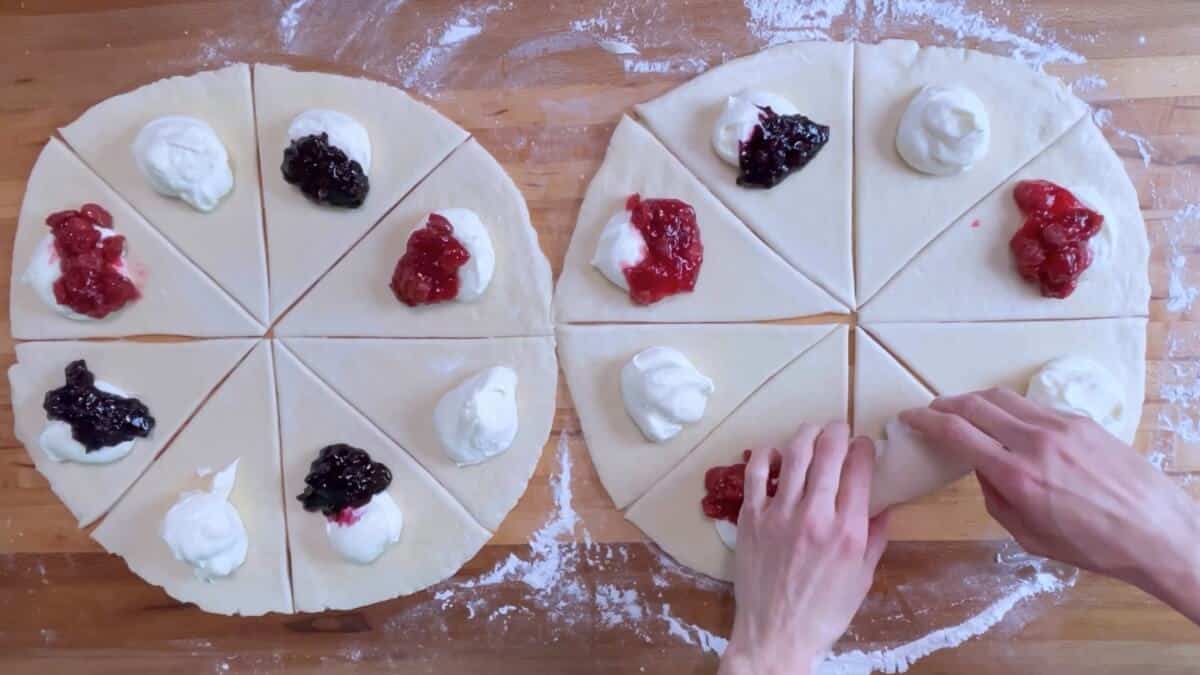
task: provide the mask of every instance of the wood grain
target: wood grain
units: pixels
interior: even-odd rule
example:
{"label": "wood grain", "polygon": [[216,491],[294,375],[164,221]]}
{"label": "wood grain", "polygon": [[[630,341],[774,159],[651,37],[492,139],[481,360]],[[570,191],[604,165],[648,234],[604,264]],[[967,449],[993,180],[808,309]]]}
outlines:
{"label": "wood grain", "polygon": [[[279,22],[288,2],[0,1],[0,293],[6,298],[12,239],[25,180],[44,139],[96,101],[160,77],[214,67],[226,61],[267,61],[384,79],[413,89],[474,134],[504,165],[527,197],[543,248],[558,274],[583,192],[620,114],[689,78],[689,72],[626,73],[621,59],[594,46],[592,37],[571,29],[572,21],[604,16],[611,33],[619,24],[638,28],[644,61],[698,58],[709,64],[760,49],[768,37],[740,3],[706,0],[652,3],[593,0],[500,3],[493,14],[483,4],[428,1],[380,2],[305,2],[289,41]],[[7,388],[0,406],[0,672],[297,672],[694,673],[714,671],[716,658],[668,634],[668,622],[651,617],[610,624],[597,606],[567,620],[518,583],[502,584],[472,604],[439,602],[432,591],[352,612],[246,619],[208,616],[144,583],[78,529],[14,439]],[[1080,93],[1113,116],[1108,134],[1138,188],[1153,247],[1148,398],[1137,447],[1167,453],[1171,472],[1200,471],[1200,447],[1165,429],[1161,417],[1188,413],[1158,395],[1162,383],[1200,375],[1200,305],[1171,312],[1168,263],[1183,254],[1185,281],[1200,286],[1200,220],[1172,245],[1180,209],[1200,200],[1200,3],[1184,0],[1033,0],[1001,7],[989,0],[967,0],[964,11],[984,13],[1018,29],[1033,18],[1089,61],[1047,68],[1070,81],[1092,74],[1105,81]],[[1200,633],[1141,592],[1086,574],[1064,598],[1030,601],[999,628],[961,648],[936,654],[912,667],[913,673],[1200,673]],[[901,510],[875,589],[851,631],[856,644],[895,644],[963,619],[989,602],[963,586],[958,601],[929,589],[959,568],[968,576],[991,569],[1005,533],[986,516],[977,487],[968,480]],[[608,588],[632,588],[654,612],[669,604],[672,615],[725,635],[732,619],[732,595],[674,575],[613,508],[589,463],[568,393],[561,383],[554,434],[565,433],[574,470],[574,505],[595,547],[583,550],[575,571],[581,598],[593,598]],[[510,554],[528,558],[528,536],[545,522],[554,504],[548,480],[558,469],[552,439],[527,493],[488,547],[456,577],[472,579]],[[937,42],[955,39],[953,32],[928,21],[901,21],[879,0],[865,0],[816,30],[835,39],[901,37]],[[424,51],[462,13],[487,28],[469,41]],[[0,366],[14,361],[6,311],[0,319]],[[482,619],[506,605],[518,608],[511,621]],[[1007,47],[966,38],[964,44],[1007,53]],[[1153,160],[1144,163],[1138,139],[1153,147]]]}

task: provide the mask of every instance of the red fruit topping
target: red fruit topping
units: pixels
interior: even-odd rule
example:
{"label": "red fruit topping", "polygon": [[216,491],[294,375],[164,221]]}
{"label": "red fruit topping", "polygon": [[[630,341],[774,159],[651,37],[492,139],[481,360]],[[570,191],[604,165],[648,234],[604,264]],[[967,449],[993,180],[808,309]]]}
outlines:
{"label": "red fruit topping", "polygon": [[654,303],[668,296],[693,290],[703,261],[703,247],[694,209],[683,201],[672,199],[641,199],[637,193],[627,199],[626,209],[632,212],[631,222],[641,233],[646,243],[647,253],[642,261],[623,270],[630,289],[630,297],[635,303],[645,305]]}
{"label": "red fruit topping", "polygon": [[[704,477],[706,494],[701,503],[702,510],[707,517],[714,519],[724,519],[736,524],[744,498],[745,470],[751,456],[751,450],[744,450],[743,455],[743,462],[727,466],[710,467]],[[778,486],[781,464],[779,458],[773,458],[770,465],[766,492],[769,497],[775,496]]]}
{"label": "red fruit topping", "polygon": [[453,227],[447,219],[435,213],[430,215],[427,224],[410,235],[405,253],[398,261],[389,287],[399,300],[409,306],[429,304],[451,300],[457,296],[459,287],[458,271],[470,258],[469,252],[453,235]]}
{"label": "red fruit topping", "polygon": [[1064,188],[1046,180],[1026,180],[1017,184],[1013,194],[1015,202],[1027,219],[1009,242],[1019,273],[1027,281],[1038,284],[1044,297],[1065,298],[1073,293],[1080,277],[1093,261],[1088,241],[1100,231],[1104,222],[1103,216],[1083,205],[1074,195]]}
{"label": "red fruit topping", "polygon": [[62,276],[56,281],[53,288],[56,301],[80,314],[100,319],[141,297],[137,288],[121,269],[125,238],[115,234],[104,239],[97,228],[112,229],[113,219],[109,212],[97,204],[87,202],[78,211],[61,211],[50,214],[45,221],[52,231],[56,253],[59,257]]}
{"label": "red fruit topping", "polygon": [[329,517],[330,520],[341,526],[349,526],[355,524],[361,517],[360,513],[355,509],[350,506],[339,511],[335,514]]}

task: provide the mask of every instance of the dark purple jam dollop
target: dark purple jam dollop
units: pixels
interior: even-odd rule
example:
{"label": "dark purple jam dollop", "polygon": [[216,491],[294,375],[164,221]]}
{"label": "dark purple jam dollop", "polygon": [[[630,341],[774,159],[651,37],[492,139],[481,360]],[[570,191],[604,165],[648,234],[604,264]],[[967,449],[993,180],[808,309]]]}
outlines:
{"label": "dark purple jam dollop", "polygon": [[305,477],[306,489],[297,497],[308,511],[320,511],[329,518],[336,519],[347,509],[355,509],[366,505],[374,495],[385,490],[391,483],[392,477],[388,468],[382,463],[374,462],[364,450],[345,444],[328,445],[321,450],[317,459],[311,463],[309,474]]}
{"label": "dark purple jam dollop", "polygon": [[49,419],[67,423],[72,428],[72,437],[84,446],[86,452],[92,452],[104,447],[114,446],[138,437],[146,437],[156,425],[146,405],[136,398],[127,398],[99,390],[94,385],[94,376],[88,369],[85,360],[76,360],[65,368],[66,384],[62,387],[47,392],[43,406]]}
{"label": "dark purple jam dollop", "polygon": [[761,107],[760,122],[755,128],[750,138],[740,143],[738,184],[745,187],[772,188],[793,172],[802,168],[814,158],[829,140],[829,127],[814,122],[803,115],[778,115],[769,107]]}
{"label": "dark purple jam dollop", "polygon": [[362,205],[369,191],[369,180],[358,161],[350,159],[340,148],[330,144],[326,132],[294,139],[285,151],[281,168],[285,181],[297,185],[306,196],[319,203],[342,207],[358,207]]}

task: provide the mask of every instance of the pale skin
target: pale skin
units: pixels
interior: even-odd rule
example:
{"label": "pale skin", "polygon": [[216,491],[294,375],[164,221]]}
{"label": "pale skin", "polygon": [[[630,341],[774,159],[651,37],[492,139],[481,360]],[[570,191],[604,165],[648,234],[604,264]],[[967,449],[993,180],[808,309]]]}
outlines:
{"label": "pale skin", "polygon": [[[902,412],[901,419],[947,456],[973,465],[990,513],[1030,553],[1054,559],[1133,584],[1200,624],[1200,508],[1184,491],[1129,447],[1090,420],[1042,408],[1011,391],[997,389],[938,399],[929,407]],[[808,672],[842,634],[865,597],[885,543],[886,512],[872,521],[866,516],[874,449],[868,439],[850,439],[844,423],[818,428],[806,425],[783,451],[779,491],[773,500],[764,495],[769,452],[755,452],[747,469],[746,500],[740,513],[735,582],[737,606],[733,633],[719,671],[724,675]]]}

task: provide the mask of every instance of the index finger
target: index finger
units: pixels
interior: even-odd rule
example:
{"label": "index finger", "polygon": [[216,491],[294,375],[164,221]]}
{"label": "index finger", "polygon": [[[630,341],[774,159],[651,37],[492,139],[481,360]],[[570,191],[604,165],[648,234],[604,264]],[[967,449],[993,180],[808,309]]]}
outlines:
{"label": "index finger", "polygon": [[1018,459],[1004,448],[999,442],[959,416],[926,408],[903,411],[900,415],[901,421],[924,436],[934,448],[987,474],[998,474],[1008,471]]}
{"label": "index finger", "polygon": [[873,441],[864,437],[856,437],[852,442],[843,469],[836,502],[838,512],[852,519],[866,518],[869,506],[872,476],[874,472],[875,450]]}

